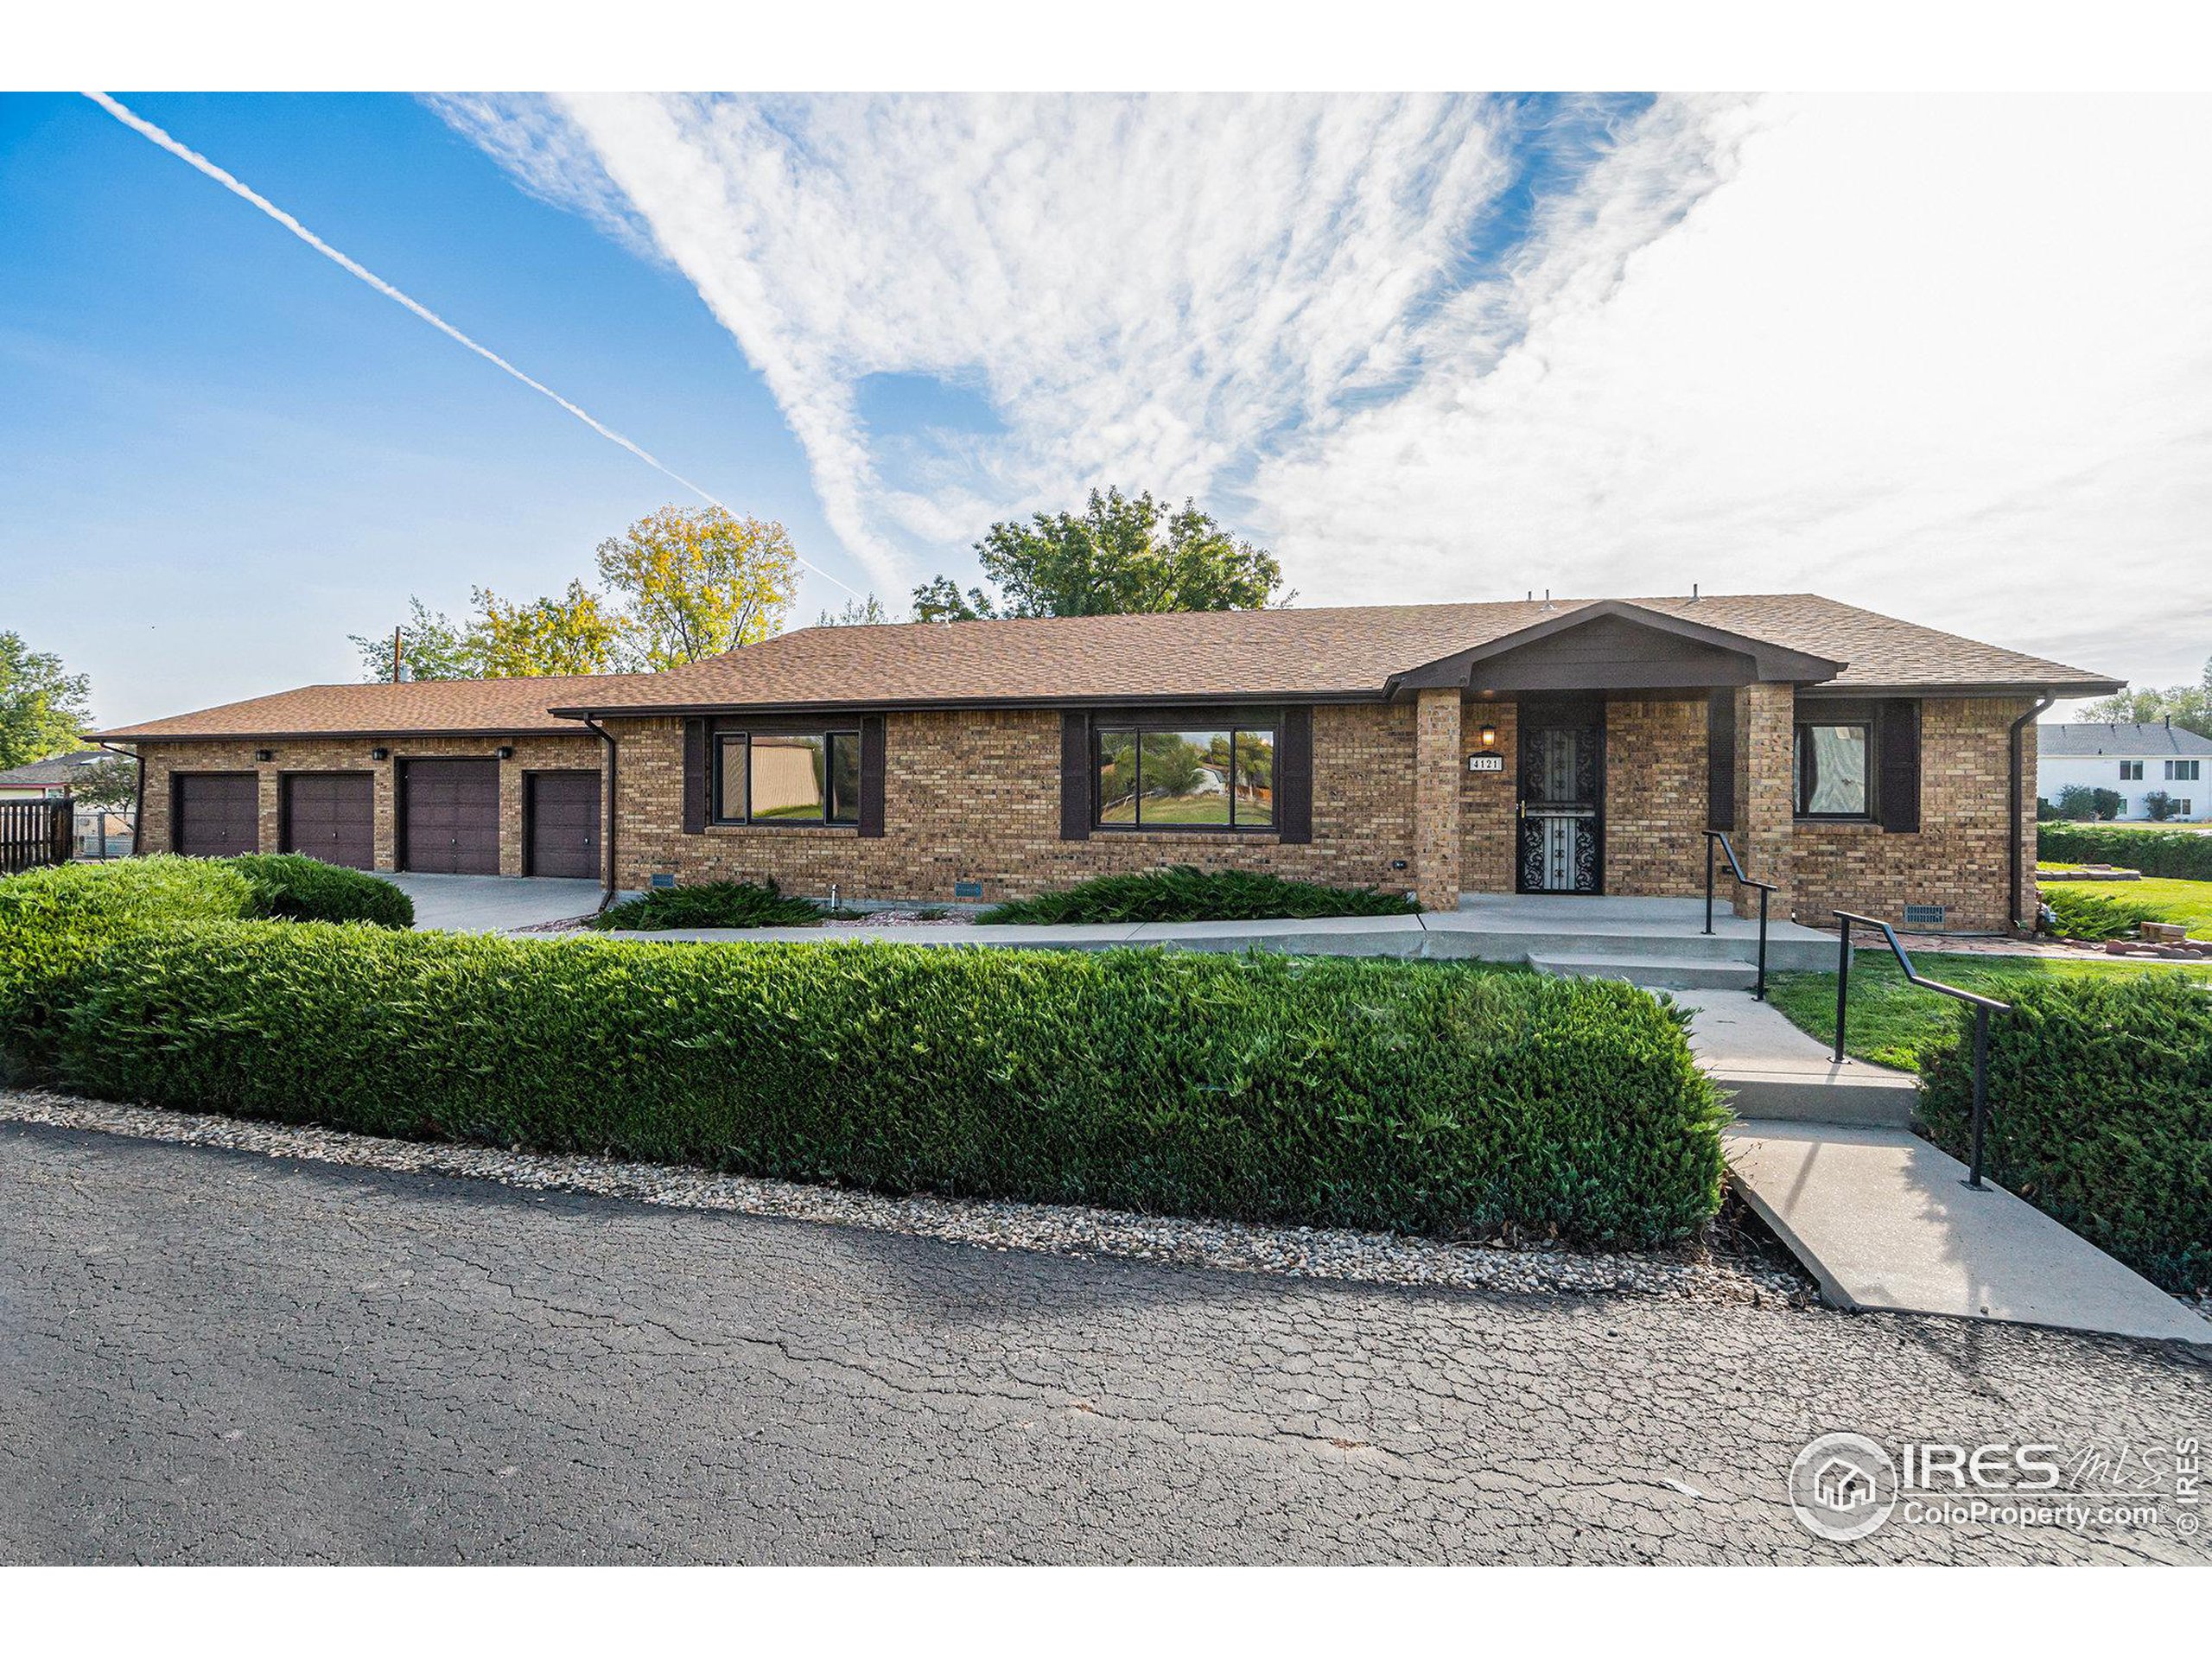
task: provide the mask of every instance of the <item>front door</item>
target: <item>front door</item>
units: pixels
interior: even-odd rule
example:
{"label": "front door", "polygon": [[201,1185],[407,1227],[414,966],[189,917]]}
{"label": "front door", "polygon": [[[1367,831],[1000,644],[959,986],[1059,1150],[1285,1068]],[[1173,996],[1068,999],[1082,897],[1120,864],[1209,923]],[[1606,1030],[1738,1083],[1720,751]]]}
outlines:
{"label": "front door", "polygon": [[1603,792],[1605,723],[1602,703],[1524,703],[1521,713],[1518,780],[1519,831],[1516,848],[1516,890],[1522,893],[1597,893],[1603,890]]}

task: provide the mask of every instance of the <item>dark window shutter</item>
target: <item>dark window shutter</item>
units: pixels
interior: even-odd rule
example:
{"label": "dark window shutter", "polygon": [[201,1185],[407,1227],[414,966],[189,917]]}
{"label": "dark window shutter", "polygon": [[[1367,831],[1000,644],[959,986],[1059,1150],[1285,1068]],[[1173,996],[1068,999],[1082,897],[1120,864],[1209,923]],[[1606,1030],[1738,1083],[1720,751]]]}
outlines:
{"label": "dark window shutter", "polygon": [[861,761],[858,834],[863,837],[881,837],[885,832],[886,721],[883,715],[868,715],[861,717],[860,732]]}
{"label": "dark window shutter", "polygon": [[689,835],[702,834],[706,825],[709,774],[707,721],[696,718],[685,720],[683,732],[683,832]]}
{"label": "dark window shutter", "polygon": [[1878,722],[1879,766],[1877,804],[1883,830],[1888,833],[1917,833],[1921,827],[1921,704],[1913,699],[1893,699],[1884,702]]}
{"label": "dark window shutter", "polygon": [[1736,743],[1735,693],[1732,688],[1723,688],[1709,693],[1707,731],[1708,744],[1707,828],[1728,832],[1734,830]]}
{"label": "dark window shutter", "polygon": [[1284,710],[1278,735],[1275,761],[1275,805],[1280,842],[1286,844],[1307,844],[1312,841],[1312,792],[1313,775],[1312,709],[1306,706],[1293,706]]}
{"label": "dark window shutter", "polygon": [[1092,763],[1089,715],[1084,713],[1070,711],[1063,714],[1061,751],[1061,811],[1060,840],[1088,840],[1091,822]]}

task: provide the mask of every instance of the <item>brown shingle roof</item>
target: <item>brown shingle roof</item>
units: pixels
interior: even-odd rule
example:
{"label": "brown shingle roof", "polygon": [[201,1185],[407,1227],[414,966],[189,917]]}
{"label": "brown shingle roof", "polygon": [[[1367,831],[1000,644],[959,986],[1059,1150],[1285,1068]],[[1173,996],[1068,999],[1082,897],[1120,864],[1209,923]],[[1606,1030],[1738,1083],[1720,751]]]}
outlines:
{"label": "brown shingle roof", "polygon": [[[1397,675],[1605,601],[1563,601],[1394,606],[806,628],[663,674],[314,686],[106,732],[109,740],[448,734],[504,735],[577,729],[550,711],[604,713],[817,704],[861,706],[1381,696]],[[2079,669],[1948,634],[1808,594],[1643,599],[1626,603],[1846,665],[1827,685],[1840,690],[2018,687],[2086,696],[2118,689],[2118,683]]]}
{"label": "brown shingle roof", "polygon": [[556,718],[548,711],[556,703],[607,696],[641,696],[654,676],[601,675],[519,678],[313,685],[102,732],[97,735],[115,742],[167,738],[369,736],[404,733],[507,736],[550,732],[573,734],[580,729],[574,721]]}
{"label": "brown shingle roof", "polygon": [[[622,687],[620,696],[555,705],[594,712],[823,702],[874,704],[1379,696],[1394,676],[1603,601],[1560,601],[1175,613],[804,629]],[[2109,690],[2117,684],[2083,671],[1904,622],[1808,594],[1633,600],[1628,603],[1847,664],[1831,686],[2021,686]]]}

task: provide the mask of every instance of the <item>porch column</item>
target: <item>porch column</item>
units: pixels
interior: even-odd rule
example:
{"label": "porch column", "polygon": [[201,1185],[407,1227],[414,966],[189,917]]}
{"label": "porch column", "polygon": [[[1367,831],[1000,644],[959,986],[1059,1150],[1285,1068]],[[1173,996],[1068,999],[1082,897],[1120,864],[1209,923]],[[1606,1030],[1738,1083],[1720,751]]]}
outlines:
{"label": "porch column", "polygon": [[1414,883],[1418,901],[1424,909],[1447,911],[1457,909],[1460,889],[1460,835],[1461,772],[1464,764],[1459,688],[1426,688],[1417,691],[1414,831]]}
{"label": "porch column", "polygon": [[[1750,876],[1779,884],[1771,901],[1770,915],[1777,920],[1789,918],[1794,897],[1794,685],[1757,682],[1736,691],[1735,830],[1730,837]],[[1738,887],[1733,899],[1739,916],[1758,915],[1758,891]]]}

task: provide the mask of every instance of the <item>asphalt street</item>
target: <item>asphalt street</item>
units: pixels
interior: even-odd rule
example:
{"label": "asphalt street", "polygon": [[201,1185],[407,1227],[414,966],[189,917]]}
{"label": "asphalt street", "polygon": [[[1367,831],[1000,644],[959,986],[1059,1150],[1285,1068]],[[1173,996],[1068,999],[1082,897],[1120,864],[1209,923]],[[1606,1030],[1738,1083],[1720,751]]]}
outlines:
{"label": "asphalt street", "polygon": [[10,1561],[1524,1561],[2208,1559],[2202,1533],[1892,1524],[1859,1543],[1826,1543],[1799,1526],[1783,1489],[1793,1456],[1815,1433],[2138,1446],[2212,1428],[2212,1363],[2189,1351],[2013,1327],[1625,1296],[1516,1298],[1343,1286],[977,1249],[832,1227],[524,1192],[493,1184],[395,1175],[11,1123],[0,1125],[0,1559]]}

